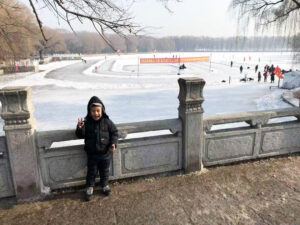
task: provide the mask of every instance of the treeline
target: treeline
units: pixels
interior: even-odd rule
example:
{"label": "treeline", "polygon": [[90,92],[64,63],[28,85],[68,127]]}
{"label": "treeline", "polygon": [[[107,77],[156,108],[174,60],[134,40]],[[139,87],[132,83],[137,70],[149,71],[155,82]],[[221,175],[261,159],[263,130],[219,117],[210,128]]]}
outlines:
{"label": "treeline", "polygon": [[[43,39],[33,14],[27,7],[19,3],[15,0],[3,0],[0,4],[0,61],[12,61],[27,58],[38,57],[42,58],[46,54],[53,54],[76,53],[86,54],[107,53],[114,52],[96,32],[79,32],[76,34],[65,30],[46,28],[45,26],[44,31],[48,40],[47,42]],[[290,42],[291,38],[281,37],[234,37],[222,38],[204,37],[182,36],[174,36],[159,38],[148,36],[131,36],[124,38],[114,35],[108,35],[108,38],[114,47],[123,53],[146,52],[202,51],[288,51],[294,48],[300,48],[299,43],[300,36],[293,38],[294,42]]]}
{"label": "treeline", "polygon": [[[179,37],[176,36],[172,37],[157,38],[148,36],[130,36],[125,39],[115,35],[110,35],[109,38],[115,48],[124,53],[143,52],[161,52],[180,51],[184,52],[189,51],[193,52],[194,51],[288,51],[292,49],[292,43],[290,43],[288,38],[284,37],[232,37],[224,38],[202,37],[183,36]],[[73,33],[61,30],[51,30],[53,43],[44,51],[48,54],[61,53],[81,53],[85,54],[104,53],[109,53],[113,51],[99,36],[97,33],[89,32],[80,32],[75,35]]]}

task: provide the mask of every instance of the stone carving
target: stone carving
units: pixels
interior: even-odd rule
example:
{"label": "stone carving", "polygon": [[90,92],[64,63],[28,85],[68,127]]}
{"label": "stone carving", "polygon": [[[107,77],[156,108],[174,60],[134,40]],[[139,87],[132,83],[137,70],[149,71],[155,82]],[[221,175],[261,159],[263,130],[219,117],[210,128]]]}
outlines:
{"label": "stone carving", "polygon": [[247,135],[245,136],[236,136],[220,138],[211,139],[207,139],[206,147],[205,151],[207,160],[210,161],[228,159],[244,156],[249,156],[253,155],[254,141],[254,135]]}
{"label": "stone carving", "polygon": [[[2,108],[1,117],[4,119],[5,123],[4,130],[9,129],[18,129],[18,126],[23,125],[29,125],[30,114],[33,110],[32,111],[31,102],[27,100],[32,98],[31,97],[31,92],[29,88],[19,87],[21,88],[15,87],[17,88],[9,88],[11,89],[6,88],[1,90],[0,93],[0,100],[2,104]],[[24,126],[19,127],[24,129]]]}
{"label": "stone carving", "polygon": [[134,172],[152,169],[157,169],[160,167],[174,165],[178,165],[179,161],[179,146],[177,141],[173,143],[160,143],[154,144],[144,145],[133,147],[125,148],[121,150],[123,165],[123,173]]}
{"label": "stone carving", "polygon": [[65,157],[60,156],[54,157],[47,159],[47,165],[49,173],[49,178],[53,181],[49,184],[51,187],[51,183],[56,182],[62,182],[71,181],[75,179],[83,179],[86,175],[86,160],[84,156],[85,155],[80,155],[74,156],[71,155],[67,156],[63,156]]}
{"label": "stone carving", "polygon": [[188,78],[182,79],[181,77],[178,81],[180,88],[180,90],[178,98],[180,102],[180,105],[179,110],[183,110],[186,113],[201,112],[199,113],[203,112],[202,104],[204,100],[203,95],[203,88],[205,84],[205,80],[198,78]]}
{"label": "stone carving", "polygon": [[290,149],[293,151],[300,149],[300,128],[296,128],[298,129],[286,129],[277,131],[269,132],[264,133],[263,138],[262,150],[265,154],[265,152],[284,151],[287,151],[285,150]]}

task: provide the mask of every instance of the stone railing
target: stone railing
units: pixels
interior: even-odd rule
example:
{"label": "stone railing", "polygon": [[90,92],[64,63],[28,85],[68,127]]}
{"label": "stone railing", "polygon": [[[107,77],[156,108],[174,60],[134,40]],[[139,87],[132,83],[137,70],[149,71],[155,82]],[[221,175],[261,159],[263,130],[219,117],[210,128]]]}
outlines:
{"label": "stone railing", "polygon": [[[7,181],[5,187],[0,188],[0,197],[15,195],[21,202],[39,197],[43,194],[55,189],[75,186],[84,184],[86,172],[86,156],[83,150],[83,143],[75,142],[75,130],[62,130],[39,132],[34,129],[33,109],[31,105],[31,90],[27,88],[11,88],[1,90],[0,95],[2,106],[2,111],[1,115],[5,123],[4,129],[7,148],[3,149],[3,154],[8,155],[3,162],[7,166],[2,168],[4,172],[2,178]],[[113,156],[111,167],[111,179],[115,179],[180,170],[188,172],[201,170],[201,153],[202,117],[203,111],[201,106],[203,101],[202,90],[205,83],[202,79],[194,78],[179,79],[180,90],[179,97],[179,118],[165,120],[134,123],[118,124],[117,126],[120,134],[120,138],[117,151]],[[151,136],[140,137],[143,132],[159,132]],[[128,134],[139,133],[135,138],[127,138]],[[168,133],[161,134],[161,131],[168,131]],[[10,191],[5,190],[10,188]]]}
{"label": "stone railing", "polygon": [[[205,83],[202,79],[194,78],[178,79],[180,89],[178,98],[179,98],[178,118],[163,120],[121,124],[117,124],[120,136],[118,147],[112,159],[110,179],[116,179],[181,170],[187,172],[198,171],[204,166],[229,163],[244,160],[296,152],[300,151],[300,112],[299,108],[243,113],[210,117],[203,119],[203,88]],[[33,109],[31,105],[31,90],[26,88],[1,89],[0,96],[2,107],[1,116],[4,120],[5,137],[0,137],[0,197],[16,196],[19,201],[24,201],[38,198],[56,189],[83,185],[86,173],[86,156],[83,150],[83,140],[76,140],[75,130],[36,131],[34,126]],[[292,117],[294,121],[272,123],[273,118]],[[224,125],[232,124],[243,123],[243,125],[231,126],[225,129]],[[214,129],[221,125],[221,129]]]}
{"label": "stone railing", "polygon": [[[235,114],[209,117],[204,120],[204,151],[202,160],[205,166],[228,163],[233,162],[289,153],[300,151],[300,108],[286,108],[288,109],[273,110],[254,112],[239,113]],[[222,128],[217,130],[211,129],[216,125],[221,125],[239,123],[244,122],[245,125],[236,127],[232,126],[226,129]],[[272,119],[278,119],[285,117],[289,117],[290,120],[283,122],[272,122]]]}
{"label": "stone railing", "polygon": [[[180,170],[182,167],[181,153],[182,155],[182,134],[181,121],[178,119],[169,119],[171,120],[154,121],[134,123],[122,124],[117,125],[120,135],[120,139],[118,145],[118,151],[113,155],[110,179],[117,179],[176,170]],[[77,139],[73,130],[62,130],[58,131],[53,131],[37,132],[37,146],[39,150],[40,161],[42,170],[43,183],[52,190],[56,189],[84,184],[86,172],[86,157],[82,143],[67,146],[67,142],[59,146],[59,142],[69,140],[69,141]],[[170,134],[155,135],[155,136],[126,139],[127,134],[151,131],[160,131],[163,130],[169,130]]]}

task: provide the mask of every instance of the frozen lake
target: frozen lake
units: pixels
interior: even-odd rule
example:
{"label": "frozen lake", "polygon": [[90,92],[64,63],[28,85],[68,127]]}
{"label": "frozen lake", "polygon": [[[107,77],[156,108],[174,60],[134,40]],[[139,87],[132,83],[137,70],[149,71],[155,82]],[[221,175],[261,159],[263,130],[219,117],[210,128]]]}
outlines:
{"label": "frozen lake", "polygon": [[[177,108],[179,103],[177,98],[179,89],[177,81],[178,77],[189,77],[194,76],[203,78],[207,83],[204,89],[205,100],[204,104],[205,116],[210,115],[290,107],[281,100],[282,90],[275,88],[269,89],[271,83],[258,83],[254,68],[257,63],[261,72],[265,64],[273,64],[284,69],[299,68],[299,65],[293,65],[291,53],[212,53],[211,58],[211,63],[186,63],[187,69],[178,76],[178,64],[148,64],[138,65],[139,58],[148,57],[154,57],[154,54],[126,55],[118,55],[86,57],[88,63],[78,62],[59,62],[41,66],[44,72],[29,75],[7,76],[2,78],[0,87],[13,86],[32,86],[33,98],[35,110],[34,114],[36,119],[38,130],[63,129],[75,128],[78,117],[86,116],[86,104],[91,96],[96,95],[103,100],[108,113],[114,122],[119,123],[174,118],[178,116]],[[211,53],[170,53],[168,54],[156,54],[155,57],[192,56],[210,56]],[[253,77],[256,81],[244,83],[239,81],[246,73],[248,77]],[[242,64],[245,71],[240,75],[239,68]],[[231,59],[235,63],[230,67]],[[231,79],[231,84],[228,83],[229,75]],[[224,79],[226,83],[221,83]]]}

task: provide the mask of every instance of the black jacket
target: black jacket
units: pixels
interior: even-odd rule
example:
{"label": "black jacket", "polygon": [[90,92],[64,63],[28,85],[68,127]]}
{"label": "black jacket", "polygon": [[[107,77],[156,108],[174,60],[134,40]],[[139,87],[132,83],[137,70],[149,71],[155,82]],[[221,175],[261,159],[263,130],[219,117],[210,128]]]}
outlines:
{"label": "black jacket", "polygon": [[[110,146],[113,144],[117,145],[118,139],[118,131],[114,123],[110,120],[108,116],[105,112],[105,107],[102,101],[98,97],[94,96],[90,99],[87,108],[87,115],[84,121],[84,127],[80,129],[77,125],[75,134],[79,138],[84,138],[85,145],[84,148],[88,155],[108,155],[112,152],[109,151]],[[99,103],[103,105],[102,110],[102,116],[99,121],[95,121],[90,115],[90,108],[93,103]]]}

